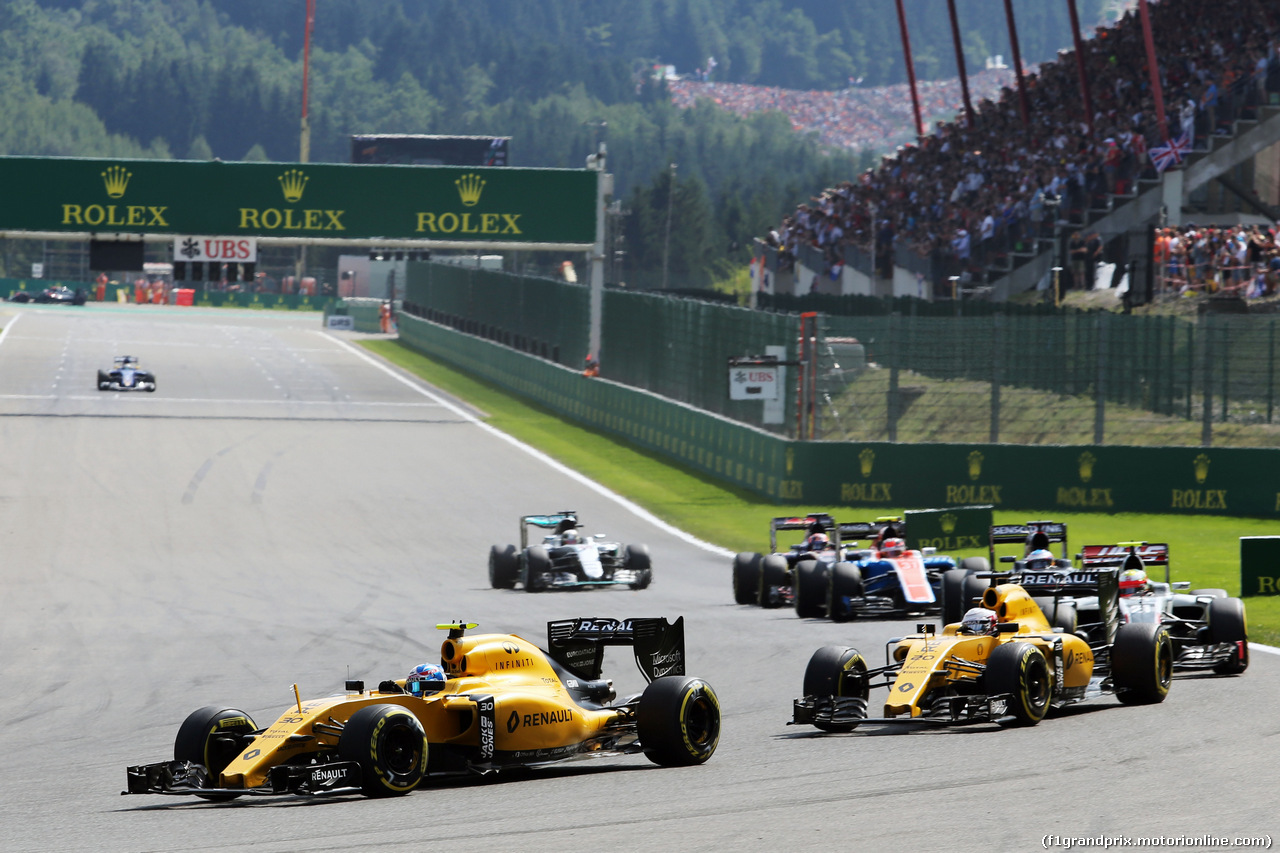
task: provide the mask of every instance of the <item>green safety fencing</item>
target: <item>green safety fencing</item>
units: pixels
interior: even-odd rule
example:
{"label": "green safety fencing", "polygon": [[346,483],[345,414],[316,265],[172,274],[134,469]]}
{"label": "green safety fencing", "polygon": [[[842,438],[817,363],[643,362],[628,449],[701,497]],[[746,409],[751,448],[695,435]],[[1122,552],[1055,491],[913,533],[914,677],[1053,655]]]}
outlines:
{"label": "green safety fencing", "polygon": [[777,501],[818,505],[943,507],[988,504],[998,509],[1217,514],[1280,517],[1280,448],[1168,448],[1081,446],[1057,447],[996,444],[921,444],[791,441],[643,391],[583,374],[427,320],[401,315],[400,336],[409,345],[578,422],[661,453],[682,464]]}
{"label": "green safety fencing", "polygon": [[399,338],[424,353],[513,392],[563,416],[667,456],[688,467],[758,493],[784,498],[782,482],[791,457],[785,442],[772,435],[646,392],[582,373],[433,322],[402,314],[399,318]]}

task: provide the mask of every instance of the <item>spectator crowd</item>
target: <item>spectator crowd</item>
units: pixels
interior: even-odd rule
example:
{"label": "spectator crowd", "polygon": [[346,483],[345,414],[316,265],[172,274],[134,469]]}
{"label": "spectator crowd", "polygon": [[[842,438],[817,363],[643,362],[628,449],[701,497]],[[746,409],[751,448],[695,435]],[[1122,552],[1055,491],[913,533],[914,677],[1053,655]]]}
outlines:
{"label": "spectator crowd", "polygon": [[1276,228],[1257,225],[1240,225],[1221,227],[1188,225],[1182,228],[1158,228],[1155,235],[1153,257],[1157,290],[1162,293],[1234,293],[1247,298],[1258,298],[1280,294],[1280,245]]}
{"label": "spectator crowd", "polygon": [[[779,264],[792,262],[801,244],[821,250],[833,278],[843,263],[843,248],[850,245],[886,258],[906,246],[947,274],[978,275],[1000,254],[1024,248],[1037,237],[1052,236],[1055,225],[1082,222],[1086,208],[1108,208],[1110,194],[1133,194],[1137,178],[1157,176],[1149,155],[1150,149],[1185,132],[1199,144],[1265,102],[1269,91],[1280,91],[1280,4],[1271,0],[1163,0],[1149,5],[1168,128],[1159,127],[1147,69],[1142,26],[1136,9],[1084,42],[1084,62],[1094,114],[1084,112],[1074,51],[1025,75],[1028,115],[1024,124],[1015,83],[977,104],[972,124],[962,115],[950,123],[937,122],[933,133],[885,158],[879,167],[824,191],[786,217],[765,239],[779,252]],[[821,125],[827,115],[812,107],[808,120]],[[934,275],[934,286],[946,283],[944,275]]]}
{"label": "spectator crowd", "polygon": [[[914,115],[909,88],[906,84],[862,88],[855,86],[836,91],[805,91],[741,84],[678,79],[667,81],[675,105],[684,108],[692,107],[698,100],[709,99],[722,108],[739,115],[775,110],[786,115],[796,132],[816,133],[824,146],[854,150],[878,149],[914,138]],[[962,106],[961,85],[957,79],[920,82],[917,87],[922,115],[926,121],[954,115]],[[969,78],[971,99],[993,98],[1015,78],[1013,72],[1006,68],[985,70]]]}

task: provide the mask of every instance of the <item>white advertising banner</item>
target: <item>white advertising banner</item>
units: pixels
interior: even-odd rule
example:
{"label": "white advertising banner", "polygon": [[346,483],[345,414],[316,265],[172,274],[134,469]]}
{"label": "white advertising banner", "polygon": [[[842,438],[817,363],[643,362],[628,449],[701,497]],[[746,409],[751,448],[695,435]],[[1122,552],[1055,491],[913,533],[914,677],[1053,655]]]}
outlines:
{"label": "white advertising banner", "polygon": [[730,400],[769,400],[778,398],[779,368],[775,365],[744,365],[729,368]]}
{"label": "white advertising banner", "polygon": [[256,238],[242,238],[184,236],[173,238],[173,261],[227,263],[257,263],[257,249]]}

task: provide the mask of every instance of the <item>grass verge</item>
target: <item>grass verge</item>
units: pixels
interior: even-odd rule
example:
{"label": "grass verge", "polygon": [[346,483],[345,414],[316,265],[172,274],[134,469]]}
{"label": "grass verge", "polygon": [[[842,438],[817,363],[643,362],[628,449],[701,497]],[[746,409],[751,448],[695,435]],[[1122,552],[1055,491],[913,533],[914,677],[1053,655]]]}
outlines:
{"label": "grass verge", "polygon": [[[858,520],[902,512],[902,507],[785,506],[725,485],[633,445],[569,422],[496,386],[439,363],[395,340],[364,340],[362,346],[484,412],[487,423],[540,450],[642,506],[660,518],[700,538],[736,552],[766,549],[769,518],[795,511],[828,511],[840,519]],[[1106,544],[1137,539],[1170,543],[1174,579],[1190,581],[1196,588],[1220,587],[1239,595],[1239,536],[1275,534],[1274,521],[1210,516],[1063,513],[1054,511],[998,510],[994,516],[998,523],[1021,522],[1038,517],[1067,522],[1072,550],[1086,544]],[[1280,597],[1254,597],[1247,600],[1251,639],[1273,645],[1280,644]],[[729,564],[725,564],[725,598],[730,598]]]}

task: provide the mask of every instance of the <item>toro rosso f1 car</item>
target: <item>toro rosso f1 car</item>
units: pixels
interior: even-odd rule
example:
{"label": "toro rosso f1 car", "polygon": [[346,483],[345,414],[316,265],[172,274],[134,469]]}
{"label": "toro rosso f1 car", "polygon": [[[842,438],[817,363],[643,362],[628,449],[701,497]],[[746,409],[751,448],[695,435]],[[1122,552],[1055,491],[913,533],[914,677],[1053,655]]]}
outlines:
{"label": "toro rosso f1 car", "polygon": [[[485,774],[509,768],[537,766],[585,756],[641,753],[661,766],[698,765],[709,759],[717,747],[721,722],[718,698],[706,680],[686,676],[682,617],[671,625],[664,618],[626,619],[577,618],[549,623],[547,652],[515,634],[465,634],[474,624],[446,624],[449,633],[441,648],[442,668],[427,664],[436,680],[384,680],[376,690],[365,690],[362,681],[347,681],[345,693],[303,702],[294,686],[296,702],[267,727],[259,727],[244,711],[213,704],[193,712],[177,731],[172,761],[127,767],[127,794],[193,795],[208,800],[227,800],[244,795],[402,795],[426,779],[448,774]],[[600,678],[604,646],[629,644],[648,683],[642,693],[615,701],[612,681]]]}
{"label": "toro rosso f1 car", "polygon": [[153,373],[140,368],[137,357],[128,355],[115,357],[113,367],[108,370],[98,370],[97,375],[97,390],[129,391],[138,390],[152,392],[156,391],[156,380]]}
{"label": "toro rosso f1 car", "polygon": [[[519,582],[528,593],[556,589],[577,589],[607,586],[626,586],[635,590],[646,589],[652,582],[652,568],[647,546],[641,544],[625,545],[604,541],[605,534],[584,535],[575,512],[563,511],[555,514],[526,516],[521,518],[519,551],[512,545],[491,547],[489,559],[489,580],[494,589],[511,589]],[[531,526],[550,531],[539,544],[529,545],[528,532]]]}
{"label": "toro rosso f1 car", "polygon": [[[1190,589],[1190,582],[1172,582],[1170,576],[1169,546],[1163,543],[1127,542],[1114,545],[1085,546],[1080,556],[1084,568],[1119,567],[1121,580],[1120,613],[1123,621],[1134,623],[1145,622],[1162,624],[1169,630],[1175,649],[1174,670],[1210,670],[1222,674],[1240,674],[1248,668],[1249,658],[1245,605],[1241,599],[1229,597],[1223,589]],[[1080,619],[1085,622],[1096,621],[1097,601],[1090,597],[1076,601]],[[1164,582],[1148,579],[1148,568],[1164,566]]]}
{"label": "toro rosso f1 car", "polygon": [[[918,625],[916,634],[888,641],[885,666],[872,668],[855,648],[828,645],[813,653],[804,676],[804,697],[794,701],[792,723],[812,725],[824,731],[847,732],[866,722],[889,723],[909,722],[951,725],[990,721],[1003,725],[1036,725],[1052,708],[1110,692],[1125,704],[1159,703],[1166,697],[1171,681],[1173,650],[1168,628],[1157,623],[1121,623],[1118,608],[1118,574],[1114,569],[1028,572],[1015,579],[1014,573],[985,573],[992,583],[983,593],[980,608],[936,634],[932,625]],[[1089,594],[1103,602],[1103,624],[1096,640],[1052,628],[1032,594],[1053,597]],[[871,687],[888,688],[881,718],[868,718],[868,698]]]}

